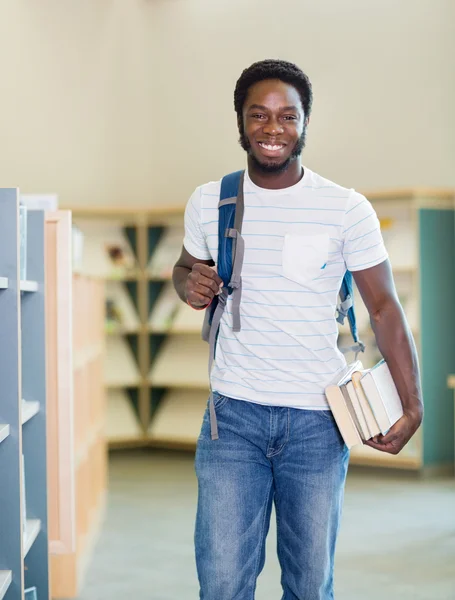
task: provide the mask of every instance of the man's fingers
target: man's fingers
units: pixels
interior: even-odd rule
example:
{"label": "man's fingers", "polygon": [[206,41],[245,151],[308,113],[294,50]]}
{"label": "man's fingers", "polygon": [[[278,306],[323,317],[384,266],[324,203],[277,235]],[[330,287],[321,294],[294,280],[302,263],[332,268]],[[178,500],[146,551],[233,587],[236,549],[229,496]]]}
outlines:
{"label": "man's fingers", "polygon": [[393,454],[397,454],[400,449],[401,449],[399,445],[395,445],[388,443],[389,444],[380,443],[376,443],[372,440],[368,440],[364,442],[364,444],[375,449],[376,450],[387,453]]}
{"label": "man's fingers", "polygon": [[200,285],[204,286],[212,290],[214,294],[218,294],[220,290],[219,284],[213,279],[210,279],[205,276],[201,274],[199,274],[197,279],[197,283]]}
{"label": "man's fingers", "polygon": [[211,302],[212,298],[208,297],[205,295],[197,292],[197,291],[192,290],[187,293],[187,299],[188,301],[192,306],[199,307],[208,305]]}
{"label": "man's fingers", "polygon": [[197,263],[193,266],[192,273],[199,273],[211,280],[215,281],[218,287],[223,283],[222,279],[219,276],[216,270],[216,267],[210,267],[207,265],[201,263]]}

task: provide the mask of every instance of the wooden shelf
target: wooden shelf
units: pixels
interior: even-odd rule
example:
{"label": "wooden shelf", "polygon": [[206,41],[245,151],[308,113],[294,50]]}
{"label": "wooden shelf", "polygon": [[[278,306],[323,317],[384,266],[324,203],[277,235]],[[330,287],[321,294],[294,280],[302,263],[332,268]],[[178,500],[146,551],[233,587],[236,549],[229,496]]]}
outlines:
{"label": "wooden shelf", "polygon": [[26,556],[31,548],[39,533],[41,529],[41,521],[37,519],[31,519],[27,520],[25,529],[24,534],[24,556]]}
{"label": "wooden shelf", "polygon": [[161,401],[148,430],[149,439],[160,445],[167,443],[175,445],[195,447],[200,432],[204,413],[207,405],[208,397],[208,392],[198,391],[189,391],[180,389],[170,391]]}
{"label": "wooden shelf", "polygon": [[136,335],[140,334],[140,333],[145,330],[141,327],[131,328],[121,328],[123,327],[113,328],[105,327],[105,334],[109,336],[116,336],[121,335],[119,336],[128,335]]}
{"label": "wooden shelf", "polygon": [[23,280],[21,281],[20,282],[20,291],[23,292],[29,292],[29,293],[38,291],[38,282],[34,281]]}
{"label": "wooden shelf", "polygon": [[22,400],[22,425],[23,425],[35,416],[39,412],[40,408],[40,403],[37,401],[28,401]]}
{"label": "wooden shelf", "polygon": [[0,571],[0,600],[2,600],[5,596],[8,589],[12,581],[12,572],[10,571]]}
{"label": "wooden shelf", "polygon": [[6,439],[9,436],[10,432],[10,426],[7,424],[0,424],[0,443]]}
{"label": "wooden shelf", "polygon": [[[0,290],[4,289],[8,289],[9,285],[9,281],[7,277],[0,277]],[[1,599],[1,594],[0,597]]]}
{"label": "wooden shelf", "polygon": [[419,470],[422,466],[421,458],[407,454],[404,450],[400,455],[394,455],[374,450],[368,446],[356,446],[351,451],[350,460],[350,464],[356,465],[382,467],[409,470]]}
{"label": "wooden shelf", "polygon": [[182,387],[194,389],[208,389],[209,384],[208,379],[208,353],[209,349],[208,345],[199,340],[195,340],[188,336],[179,336],[175,335],[168,338],[162,348],[155,362],[150,371],[149,378],[149,382],[153,385],[161,387]]}

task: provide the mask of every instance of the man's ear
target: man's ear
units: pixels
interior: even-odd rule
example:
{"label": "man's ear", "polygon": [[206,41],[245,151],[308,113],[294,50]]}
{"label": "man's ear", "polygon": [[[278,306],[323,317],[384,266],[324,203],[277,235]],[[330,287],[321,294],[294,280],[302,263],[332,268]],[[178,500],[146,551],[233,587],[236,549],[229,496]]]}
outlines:
{"label": "man's ear", "polygon": [[243,119],[241,115],[237,115],[237,122],[239,133],[243,133]]}
{"label": "man's ear", "polygon": [[308,125],[310,121],[310,117],[306,117],[305,122],[305,127],[308,126]]}

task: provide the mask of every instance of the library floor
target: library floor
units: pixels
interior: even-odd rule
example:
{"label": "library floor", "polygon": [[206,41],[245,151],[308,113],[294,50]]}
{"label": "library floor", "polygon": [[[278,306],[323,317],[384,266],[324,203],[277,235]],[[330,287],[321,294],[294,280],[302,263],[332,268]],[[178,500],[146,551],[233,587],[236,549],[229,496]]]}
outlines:
{"label": "library floor", "polygon": [[[455,478],[420,481],[408,476],[352,471],[348,477],[342,526],[338,546],[335,583],[337,600],[455,600]],[[80,600],[197,600],[198,590],[193,555],[193,527],[196,498],[196,483],[191,455],[175,453],[145,452],[113,453],[110,462],[110,484],[106,520],[86,575],[84,588]],[[268,554],[265,568],[259,579],[256,600],[280,600],[279,568],[275,555],[275,537],[273,521],[267,543]]]}

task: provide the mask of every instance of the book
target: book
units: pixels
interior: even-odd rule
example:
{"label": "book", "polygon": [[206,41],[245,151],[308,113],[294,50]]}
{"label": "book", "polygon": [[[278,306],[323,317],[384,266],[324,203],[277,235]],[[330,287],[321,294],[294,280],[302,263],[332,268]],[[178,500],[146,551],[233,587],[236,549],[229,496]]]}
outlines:
{"label": "book", "polygon": [[352,374],[352,383],[358,399],[366,424],[368,432],[368,440],[381,433],[380,429],[368,400],[362,387],[360,381],[363,374],[361,371],[357,371]]}
{"label": "book", "polygon": [[348,366],[338,379],[325,389],[326,397],[340,432],[349,449],[381,433],[385,434],[403,415],[403,410],[400,398],[387,364],[382,358],[373,368],[364,370],[360,366],[360,360]]}
{"label": "book", "polygon": [[386,434],[389,429],[403,416],[403,408],[399,395],[387,364],[383,359],[372,368],[366,371],[361,378],[360,382],[379,427],[381,433]]}
{"label": "book", "polygon": [[362,438],[358,430],[356,423],[353,418],[352,412],[349,410],[342,388],[344,384],[350,381],[353,372],[358,371],[363,369],[362,363],[357,360],[354,364],[348,365],[344,371],[338,375],[336,380],[325,389],[325,394],[334,418],[348,448],[350,448],[358,444],[362,444]]}

